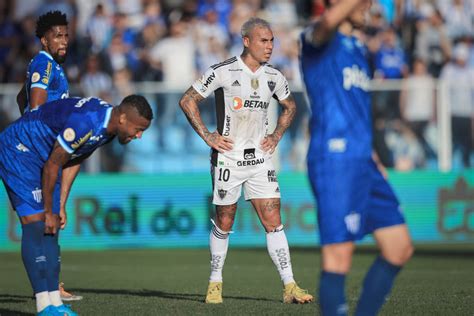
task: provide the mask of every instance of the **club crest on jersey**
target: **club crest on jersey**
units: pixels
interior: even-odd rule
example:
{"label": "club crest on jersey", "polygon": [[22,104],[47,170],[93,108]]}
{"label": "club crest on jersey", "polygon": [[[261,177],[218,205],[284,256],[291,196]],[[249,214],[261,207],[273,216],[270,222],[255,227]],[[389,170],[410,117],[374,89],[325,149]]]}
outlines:
{"label": "club crest on jersey", "polygon": [[251,87],[255,90],[257,90],[259,87],[259,82],[257,78],[253,78],[252,80],[251,78]]}
{"label": "club crest on jersey", "polygon": [[269,80],[271,81],[267,81],[268,86],[271,92],[273,92],[275,88],[276,84],[276,82]]}
{"label": "club crest on jersey", "polygon": [[227,190],[221,189],[219,189],[218,192],[219,197],[222,199],[226,196],[227,192]]}

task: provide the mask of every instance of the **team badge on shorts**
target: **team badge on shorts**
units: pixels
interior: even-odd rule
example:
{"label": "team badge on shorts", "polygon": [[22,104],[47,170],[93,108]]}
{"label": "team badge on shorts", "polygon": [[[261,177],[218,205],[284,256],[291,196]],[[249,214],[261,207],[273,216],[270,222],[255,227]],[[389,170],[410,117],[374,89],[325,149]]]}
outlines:
{"label": "team badge on shorts", "polygon": [[227,192],[227,190],[219,189],[218,192],[219,197],[222,199],[226,196]]}

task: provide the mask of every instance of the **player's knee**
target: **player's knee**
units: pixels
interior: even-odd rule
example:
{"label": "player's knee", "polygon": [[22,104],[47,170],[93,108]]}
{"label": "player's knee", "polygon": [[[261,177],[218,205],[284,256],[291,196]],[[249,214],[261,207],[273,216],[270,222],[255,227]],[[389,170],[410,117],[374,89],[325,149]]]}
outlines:
{"label": "player's knee", "polygon": [[323,270],[329,272],[344,274],[348,273],[351,267],[352,262],[353,246],[352,244],[346,244],[344,245],[335,245],[323,247]]}
{"label": "player's knee", "polygon": [[402,266],[406,264],[410,259],[412,256],[414,252],[414,247],[412,243],[408,242],[403,245],[401,245],[394,250],[395,251],[390,251],[384,254],[383,254],[386,260],[393,264],[398,266]]}
{"label": "player's knee", "polygon": [[225,216],[216,216],[216,218],[215,225],[220,229],[224,231],[231,231],[234,222],[234,218],[233,217]]}

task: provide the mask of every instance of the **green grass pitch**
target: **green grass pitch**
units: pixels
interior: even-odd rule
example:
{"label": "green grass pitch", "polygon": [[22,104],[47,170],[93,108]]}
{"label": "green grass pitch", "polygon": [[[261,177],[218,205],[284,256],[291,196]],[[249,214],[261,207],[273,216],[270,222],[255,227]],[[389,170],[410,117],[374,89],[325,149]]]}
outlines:
{"label": "green grass pitch", "polygon": [[[224,267],[224,304],[212,306],[203,303],[209,272],[209,255],[206,249],[123,250],[63,252],[61,279],[69,290],[84,296],[82,301],[72,303],[72,308],[81,315],[294,315],[319,315],[318,303],[302,305],[286,305],[281,303],[282,289],[278,275],[265,249],[237,249],[231,247]],[[437,247],[426,247],[418,251],[412,260],[402,271],[389,298],[380,315],[474,315],[474,253],[471,247],[444,246],[441,250]],[[0,253],[0,315],[34,315],[35,305],[19,253]],[[319,272],[319,251],[315,249],[301,249],[293,248],[292,261],[296,280],[313,294],[316,290]],[[352,271],[347,280],[347,298],[352,314],[356,304],[361,282],[375,255],[373,251],[365,249],[355,256]]]}

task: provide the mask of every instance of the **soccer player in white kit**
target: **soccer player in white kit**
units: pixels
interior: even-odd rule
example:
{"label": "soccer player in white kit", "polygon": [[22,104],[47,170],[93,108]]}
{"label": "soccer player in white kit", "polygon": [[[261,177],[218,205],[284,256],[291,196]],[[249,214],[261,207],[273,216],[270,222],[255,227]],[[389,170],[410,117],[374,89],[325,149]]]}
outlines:
{"label": "soccer player in white kit", "polygon": [[[244,46],[242,54],[210,67],[185,93],[180,101],[180,105],[193,128],[211,148],[211,170],[213,181],[213,202],[216,206],[216,215],[210,236],[211,272],[205,303],[222,303],[222,271],[228,248],[229,236],[233,224],[239,198],[243,186],[245,199],[250,200],[266,232],[267,248],[284,284],[283,302],[288,303],[304,303],[312,301],[313,297],[295,283],[293,275],[288,244],[281,220],[280,211],[280,191],[272,160],[272,155],[278,143],[294,118],[296,106],[285,78],[280,72],[268,64],[273,48],[273,34],[268,22],[259,18],[251,18],[243,24],[241,32]],[[210,132],[201,119],[198,103],[215,92],[217,123],[217,131]],[[272,97],[277,98],[282,108],[274,133],[268,133],[267,111]]]}

